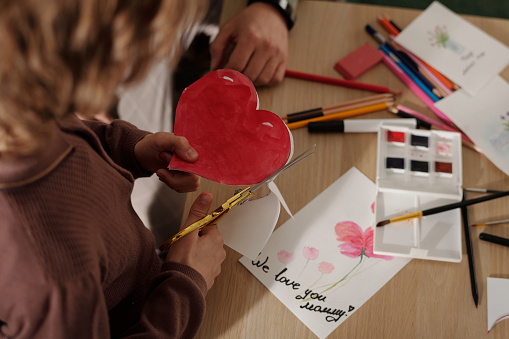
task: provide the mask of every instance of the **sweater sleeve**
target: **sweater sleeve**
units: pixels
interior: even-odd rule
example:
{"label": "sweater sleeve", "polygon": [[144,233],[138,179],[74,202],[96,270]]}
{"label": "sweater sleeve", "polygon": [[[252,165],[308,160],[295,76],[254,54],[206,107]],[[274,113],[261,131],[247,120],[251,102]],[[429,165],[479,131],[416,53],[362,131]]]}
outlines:
{"label": "sweater sleeve", "polygon": [[161,272],[153,281],[151,291],[143,308],[141,317],[139,322],[129,329],[124,338],[137,338],[144,337],[143,333],[149,333],[156,338],[193,338],[196,334],[203,320],[205,312],[205,298],[207,291],[206,283],[203,277],[195,270],[188,266],[176,263],[164,263]]}
{"label": "sweater sleeve", "polygon": [[121,120],[115,120],[110,124],[106,124],[101,122],[84,120],[85,125],[91,129],[99,139],[103,148],[110,157],[115,163],[131,172],[135,178],[149,176],[152,174],[141,167],[138,163],[134,155],[134,148],[137,143],[150,132],[140,130],[128,122]]}
{"label": "sweater sleeve", "polygon": [[[109,318],[101,283],[93,273],[87,272],[80,276],[62,281],[51,280],[44,274],[30,250],[21,253],[25,258],[16,255],[6,257],[0,268],[0,338],[34,339],[56,338],[83,338],[102,339],[110,337]],[[192,338],[198,330],[205,312],[205,304],[206,284],[202,276],[195,270],[187,266],[175,263],[164,264],[160,274],[153,280],[151,290],[143,307],[140,319],[126,333],[122,338]]]}

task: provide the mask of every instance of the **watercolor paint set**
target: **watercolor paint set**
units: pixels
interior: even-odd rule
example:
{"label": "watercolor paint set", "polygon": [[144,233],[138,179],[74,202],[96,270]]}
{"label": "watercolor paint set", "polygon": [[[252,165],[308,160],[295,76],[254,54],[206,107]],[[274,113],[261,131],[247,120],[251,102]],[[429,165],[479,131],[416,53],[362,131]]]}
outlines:
{"label": "watercolor paint set", "polygon": [[[375,213],[376,222],[401,215],[457,202],[462,200],[462,145],[460,133],[431,130],[417,130],[399,126],[381,125],[378,134],[378,142]],[[460,262],[462,258],[461,233],[461,215],[459,208],[446,212],[414,219],[392,223],[381,227],[374,227],[374,253],[415,258],[455,262]]]}

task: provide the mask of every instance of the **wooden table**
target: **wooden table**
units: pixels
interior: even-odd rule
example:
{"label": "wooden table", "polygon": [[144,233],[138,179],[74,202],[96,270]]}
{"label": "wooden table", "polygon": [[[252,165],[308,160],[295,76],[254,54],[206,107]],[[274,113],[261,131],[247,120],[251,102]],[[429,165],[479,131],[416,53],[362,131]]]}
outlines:
{"label": "wooden table", "polygon": [[[487,302],[486,277],[509,278],[509,248],[479,241],[478,235],[487,228],[472,228],[472,235],[479,293],[479,307],[475,307],[471,293],[466,248],[463,244],[463,262],[453,263],[414,259],[346,321],[331,334],[329,338],[480,338],[487,337]],[[222,267],[222,272],[207,297],[207,314],[197,338],[317,338],[281,302],[238,262],[239,254],[227,247],[227,258]],[[420,11],[376,6],[301,0],[298,9],[298,20],[290,36],[288,69],[338,77],[332,66],[336,61],[366,42],[377,46],[363,28],[368,23],[383,33],[376,19],[378,15],[386,14],[401,27],[405,27],[418,15]],[[376,134],[309,134],[306,129],[293,130],[296,155],[316,143],[319,149],[312,160],[304,162],[277,178],[277,184],[292,211],[297,212],[353,166],[375,182],[376,148]],[[285,79],[280,86],[259,89],[260,107],[283,115],[291,112],[368,96],[374,93],[293,79]],[[509,189],[509,177],[498,169],[485,157],[468,148],[463,148],[463,179],[465,187],[480,187],[498,189]],[[404,90],[397,102],[432,116],[432,112],[383,65],[379,64],[357,80]],[[507,218],[509,211],[508,199],[504,198],[469,207],[470,222]],[[471,22],[509,46],[509,20],[464,16]],[[233,189],[203,179],[200,191],[210,191],[220,203],[231,196]],[[242,8],[244,1],[226,0],[223,10],[223,21]],[[497,325],[490,336],[494,338],[509,338],[509,320]],[[487,232],[509,238],[509,225],[490,227]],[[364,114],[363,118],[394,118],[389,112]],[[281,212],[278,227],[289,218],[286,212]],[[186,212],[197,194],[187,196]],[[509,80],[507,68],[502,75]]]}

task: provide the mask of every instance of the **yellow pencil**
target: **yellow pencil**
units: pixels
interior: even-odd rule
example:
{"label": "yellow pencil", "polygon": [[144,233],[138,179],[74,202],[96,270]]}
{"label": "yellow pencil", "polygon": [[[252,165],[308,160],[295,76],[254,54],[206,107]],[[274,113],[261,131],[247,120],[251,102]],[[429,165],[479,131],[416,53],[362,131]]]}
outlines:
{"label": "yellow pencil", "polygon": [[328,114],[324,116],[309,119],[291,123],[288,123],[287,126],[290,130],[307,126],[309,122],[322,121],[339,120],[354,116],[372,112],[379,111],[386,109],[393,103],[391,102],[385,102],[355,109],[333,113]]}

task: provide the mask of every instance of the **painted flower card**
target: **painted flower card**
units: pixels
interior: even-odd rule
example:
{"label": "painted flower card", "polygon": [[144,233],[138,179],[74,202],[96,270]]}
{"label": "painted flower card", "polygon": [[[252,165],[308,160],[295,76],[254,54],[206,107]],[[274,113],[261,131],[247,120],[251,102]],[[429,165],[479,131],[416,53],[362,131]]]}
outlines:
{"label": "painted flower card", "polygon": [[509,63],[509,48],[450,10],[440,3],[435,1],[403,30],[395,39],[400,44],[442,73],[472,95],[476,93],[490,80],[504,69]]}
{"label": "painted flower card", "polygon": [[290,219],[273,233],[263,250],[254,261],[246,257],[241,257],[240,262],[303,322],[308,328],[320,338],[325,338],[367,301],[410,261],[410,259],[373,254],[373,237],[375,184],[355,168],[352,168],[296,214],[294,219]]}
{"label": "painted flower card", "polygon": [[492,331],[495,325],[501,321],[509,319],[509,295],[507,292],[509,288],[509,279],[488,277],[487,280],[487,308],[488,316],[487,314],[488,326],[488,334]]}
{"label": "painted flower card", "polygon": [[496,76],[493,80],[488,83],[476,96],[471,96],[463,90],[459,90],[436,103],[435,106],[445,113],[483,152],[485,156],[505,174],[509,175],[509,95],[509,83],[499,76]]}

